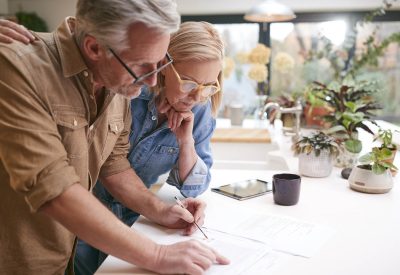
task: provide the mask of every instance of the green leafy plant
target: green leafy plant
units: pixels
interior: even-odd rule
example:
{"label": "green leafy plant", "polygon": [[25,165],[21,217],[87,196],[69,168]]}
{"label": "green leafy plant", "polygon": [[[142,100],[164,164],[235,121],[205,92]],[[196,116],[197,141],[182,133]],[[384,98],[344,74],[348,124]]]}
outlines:
{"label": "green leafy plant", "polygon": [[317,157],[321,154],[321,151],[328,151],[330,155],[335,156],[338,154],[338,150],[339,146],[333,137],[329,136],[322,132],[316,132],[309,136],[302,137],[298,142],[294,143],[292,148],[297,156],[300,153],[310,154],[313,151]]}
{"label": "green leafy plant", "polygon": [[390,9],[396,0],[384,0],[381,7],[366,14],[361,20],[357,21],[353,28],[346,37],[342,48],[338,49],[333,45],[332,41],[325,37],[321,37],[320,39],[322,46],[320,50],[310,50],[306,59],[308,63],[323,59],[328,61],[333,71],[333,77],[338,80],[350,77],[355,78],[359,75],[361,70],[367,66],[372,66],[376,67],[378,64],[378,58],[382,56],[387,47],[392,43],[400,44],[400,32],[394,33],[380,42],[376,42],[376,36],[377,28],[370,34],[364,42],[365,49],[357,56],[354,49],[357,35],[357,24],[362,25],[372,22],[374,18],[385,14],[387,9]]}
{"label": "green leafy plant", "polygon": [[373,95],[378,91],[370,88],[369,83],[365,82],[357,84],[348,80],[344,80],[341,84],[337,83],[332,83],[329,87],[319,82],[314,82],[314,93],[316,97],[325,102],[328,107],[329,113],[324,116],[324,120],[331,123],[332,127],[325,132],[332,135],[339,141],[344,142],[345,148],[352,153],[359,153],[362,149],[362,144],[358,137],[358,129],[360,128],[374,135],[372,131],[365,123],[369,121],[375,124],[372,118],[374,114],[373,112],[381,108]]}
{"label": "green leafy plant", "polygon": [[40,17],[35,13],[33,11],[32,13],[20,11],[20,12],[15,13],[19,23],[27,28],[27,29],[38,32],[47,32],[48,30],[46,22]]}
{"label": "green leafy plant", "polygon": [[361,164],[360,168],[369,169],[367,170],[372,170],[373,173],[378,174],[382,174],[388,169],[398,170],[398,168],[394,165],[388,161],[392,156],[392,152],[388,148],[384,148],[374,147],[371,152],[368,153],[364,155],[359,158],[359,161]]}
{"label": "green leafy plant", "polygon": [[384,129],[380,128],[377,135],[374,140],[375,142],[378,138],[382,143],[382,144],[380,148],[386,148],[390,150],[396,150],[397,148],[397,147],[393,142],[393,131],[389,129]]}

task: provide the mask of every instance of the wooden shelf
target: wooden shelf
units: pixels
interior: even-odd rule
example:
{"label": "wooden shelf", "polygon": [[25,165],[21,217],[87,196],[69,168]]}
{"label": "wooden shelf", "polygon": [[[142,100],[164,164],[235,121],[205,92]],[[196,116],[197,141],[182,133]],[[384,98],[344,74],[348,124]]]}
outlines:
{"label": "wooden shelf", "polygon": [[267,129],[251,128],[216,128],[212,138],[210,142],[240,142],[261,143],[271,143],[270,135]]}

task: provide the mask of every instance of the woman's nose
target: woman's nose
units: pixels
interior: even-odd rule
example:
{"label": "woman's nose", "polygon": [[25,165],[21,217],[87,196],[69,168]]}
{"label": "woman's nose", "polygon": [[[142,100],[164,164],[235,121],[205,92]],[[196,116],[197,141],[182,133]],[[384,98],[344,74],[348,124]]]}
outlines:
{"label": "woman's nose", "polygon": [[191,92],[191,96],[194,102],[195,101],[196,103],[200,102],[201,98],[201,89],[202,91],[201,87],[198,87],[198,88],[194,90]]}

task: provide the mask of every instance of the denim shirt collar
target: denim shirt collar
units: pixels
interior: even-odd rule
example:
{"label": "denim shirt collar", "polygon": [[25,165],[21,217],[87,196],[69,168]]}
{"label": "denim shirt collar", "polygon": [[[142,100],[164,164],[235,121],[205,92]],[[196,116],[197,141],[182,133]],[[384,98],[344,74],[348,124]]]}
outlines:
{"label": "denim shirt collar", "polygon": [[158,116],[158,113],[156,108],[155,101],[156,98],[154,92],[151,92],[149,88],[145,86],[144,86],[141,91],[140,96],[139,94],[138,99],[148,101],[148,103],[147,107],[152,116]]}

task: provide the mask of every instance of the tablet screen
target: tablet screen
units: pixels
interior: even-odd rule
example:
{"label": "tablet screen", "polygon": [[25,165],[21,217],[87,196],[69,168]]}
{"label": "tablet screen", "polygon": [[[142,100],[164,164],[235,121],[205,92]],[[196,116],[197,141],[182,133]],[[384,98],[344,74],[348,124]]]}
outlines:
{"label": "tablet screen", "polygon": [[253,179],[249,180],[246,180],[226,185],[221,186],[217,188],[212,188],[211,190],[218,193],[240,200],[246,199],[262,195],[268,192],[272,191],[272,185],[268,182],[257,179]]}

